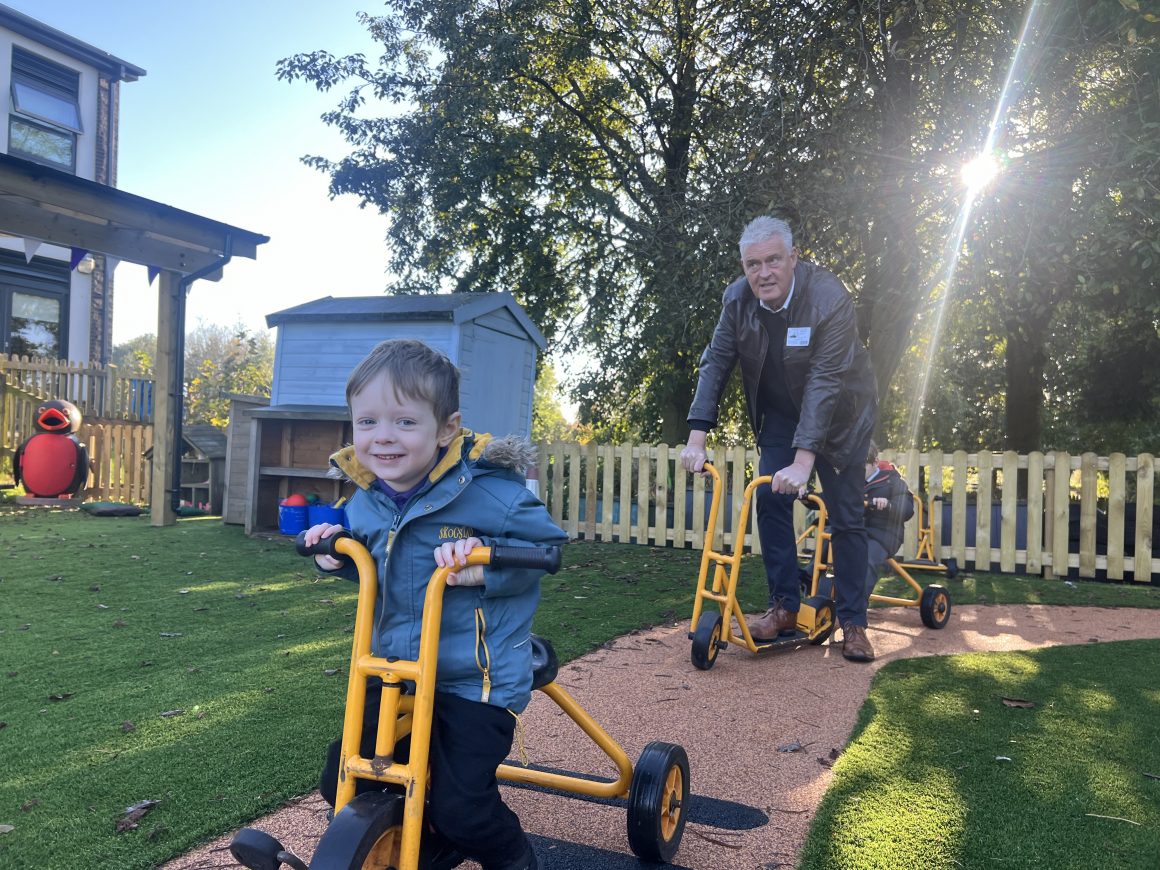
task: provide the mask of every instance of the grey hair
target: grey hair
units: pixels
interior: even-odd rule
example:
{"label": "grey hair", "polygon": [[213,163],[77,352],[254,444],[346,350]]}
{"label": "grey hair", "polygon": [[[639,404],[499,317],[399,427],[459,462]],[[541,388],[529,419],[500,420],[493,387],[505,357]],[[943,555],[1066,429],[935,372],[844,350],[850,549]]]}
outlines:
{"label": "grey hair", "polygon": [[765,241],[774,237],[780,237],[785,243],[787,249],[793,249],[793,233],[788,223],[781,219],[763,215],[754,219],[747,225],[740,238],[739,250],[743,259],[747,247]]}

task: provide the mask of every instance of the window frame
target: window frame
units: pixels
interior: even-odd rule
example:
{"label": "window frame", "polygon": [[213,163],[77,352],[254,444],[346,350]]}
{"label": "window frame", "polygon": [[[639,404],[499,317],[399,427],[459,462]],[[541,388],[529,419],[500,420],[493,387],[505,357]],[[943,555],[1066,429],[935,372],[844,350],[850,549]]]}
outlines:
{"label": "window frame", "polygon": [[[65,168],[75,175],[78,149],[78,136],[84,132],[79,98],[81,75],[78,71],[42,57],[20,46],[14,45],[12,49],[10,94],[11,104],[8,128],[8,153],[57,169]],[[71,161],[68,165],[19,148],[13,145],[12,126],[14,118],[23,124],[65,137],[69,140]],[[22,106],[17,85],[36,91],[47,97],[71,104],[76,120],[75,126],[34,111],[27,106]]]}
{"label": "window frame", "polygon": [[12,313],[14,292],[58,300],[60,305],[59,345],[57,359],[68,360],[69,329],[71,296],[71,283],[68,263],[41,257],[34,257],[31,263],[26,263],[22,255],[6,250],[0,250],[0,354],[11,354]]}

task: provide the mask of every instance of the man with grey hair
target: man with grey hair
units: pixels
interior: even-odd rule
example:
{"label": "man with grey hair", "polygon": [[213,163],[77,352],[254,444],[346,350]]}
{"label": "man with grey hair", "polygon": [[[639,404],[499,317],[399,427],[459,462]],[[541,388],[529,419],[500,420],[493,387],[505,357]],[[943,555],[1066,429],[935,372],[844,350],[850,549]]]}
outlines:
{"label": "man with grey hair", "polygon": [[798,258],[791,229],[784,220],[761,215],[745,228],[739,244],[744,275],[725,288],[719,322],[700,360],[697,386],[688,417],[690,435],[680,458],[686,470],[699,473],[705,464],[707,432],[717,423],[720,398],[734,366],[739,362],[746,407],[759,449],[759,474],[772,476],[772,484],[757,493],[757,523],[769,589],[769,610],[747,624],[754,641],[768,643],[796,635],[801,596],[792,512],[794,499],[803,494],[813,471],[818,472],[827,509],[837,590],[837,618],[843,630],[843,656],[853,661],[869,661],[875,656],[866,634],[867,601],[863,588],[867,556],[867,537],[863,522],[863,465],[876,421],[877,393],[872,365],[857,332],[852,298],[840,280],[824,268]]}

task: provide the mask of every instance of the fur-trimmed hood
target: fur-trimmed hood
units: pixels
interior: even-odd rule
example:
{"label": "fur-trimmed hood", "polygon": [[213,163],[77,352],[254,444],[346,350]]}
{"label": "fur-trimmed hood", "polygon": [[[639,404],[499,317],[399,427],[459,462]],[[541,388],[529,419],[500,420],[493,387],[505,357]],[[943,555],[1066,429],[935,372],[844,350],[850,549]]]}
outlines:
{"label": "fur-trimmed hood", "polygon": [[[428,475],[428,481],[435,483],[463,460],[469,463],[495,468],[509,469],[523,476],[536,461],[536,448],[528,440],[512,435],[495,438],[486,433],[477,433],[462,427],[443,455]],[[359,462],[352,444],[331,455],[328,476],[348,480],[363,489],[369,489],[376,482],[376,476]]]}

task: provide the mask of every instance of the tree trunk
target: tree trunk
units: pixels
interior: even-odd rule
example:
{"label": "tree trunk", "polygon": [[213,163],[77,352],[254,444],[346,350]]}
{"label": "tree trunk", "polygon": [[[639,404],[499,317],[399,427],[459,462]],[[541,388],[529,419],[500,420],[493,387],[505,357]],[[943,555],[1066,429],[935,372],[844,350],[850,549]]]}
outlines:
{"label": "tree trunk", "polygon": [[1008,321],[1005,359],[1006,387],[1005,405],[1006,427],[1006,448],[1023,454],[1042,449],[1042,412],[1044,396],[1044,372],[1045,358],[1042,339],[1043,331]]}

